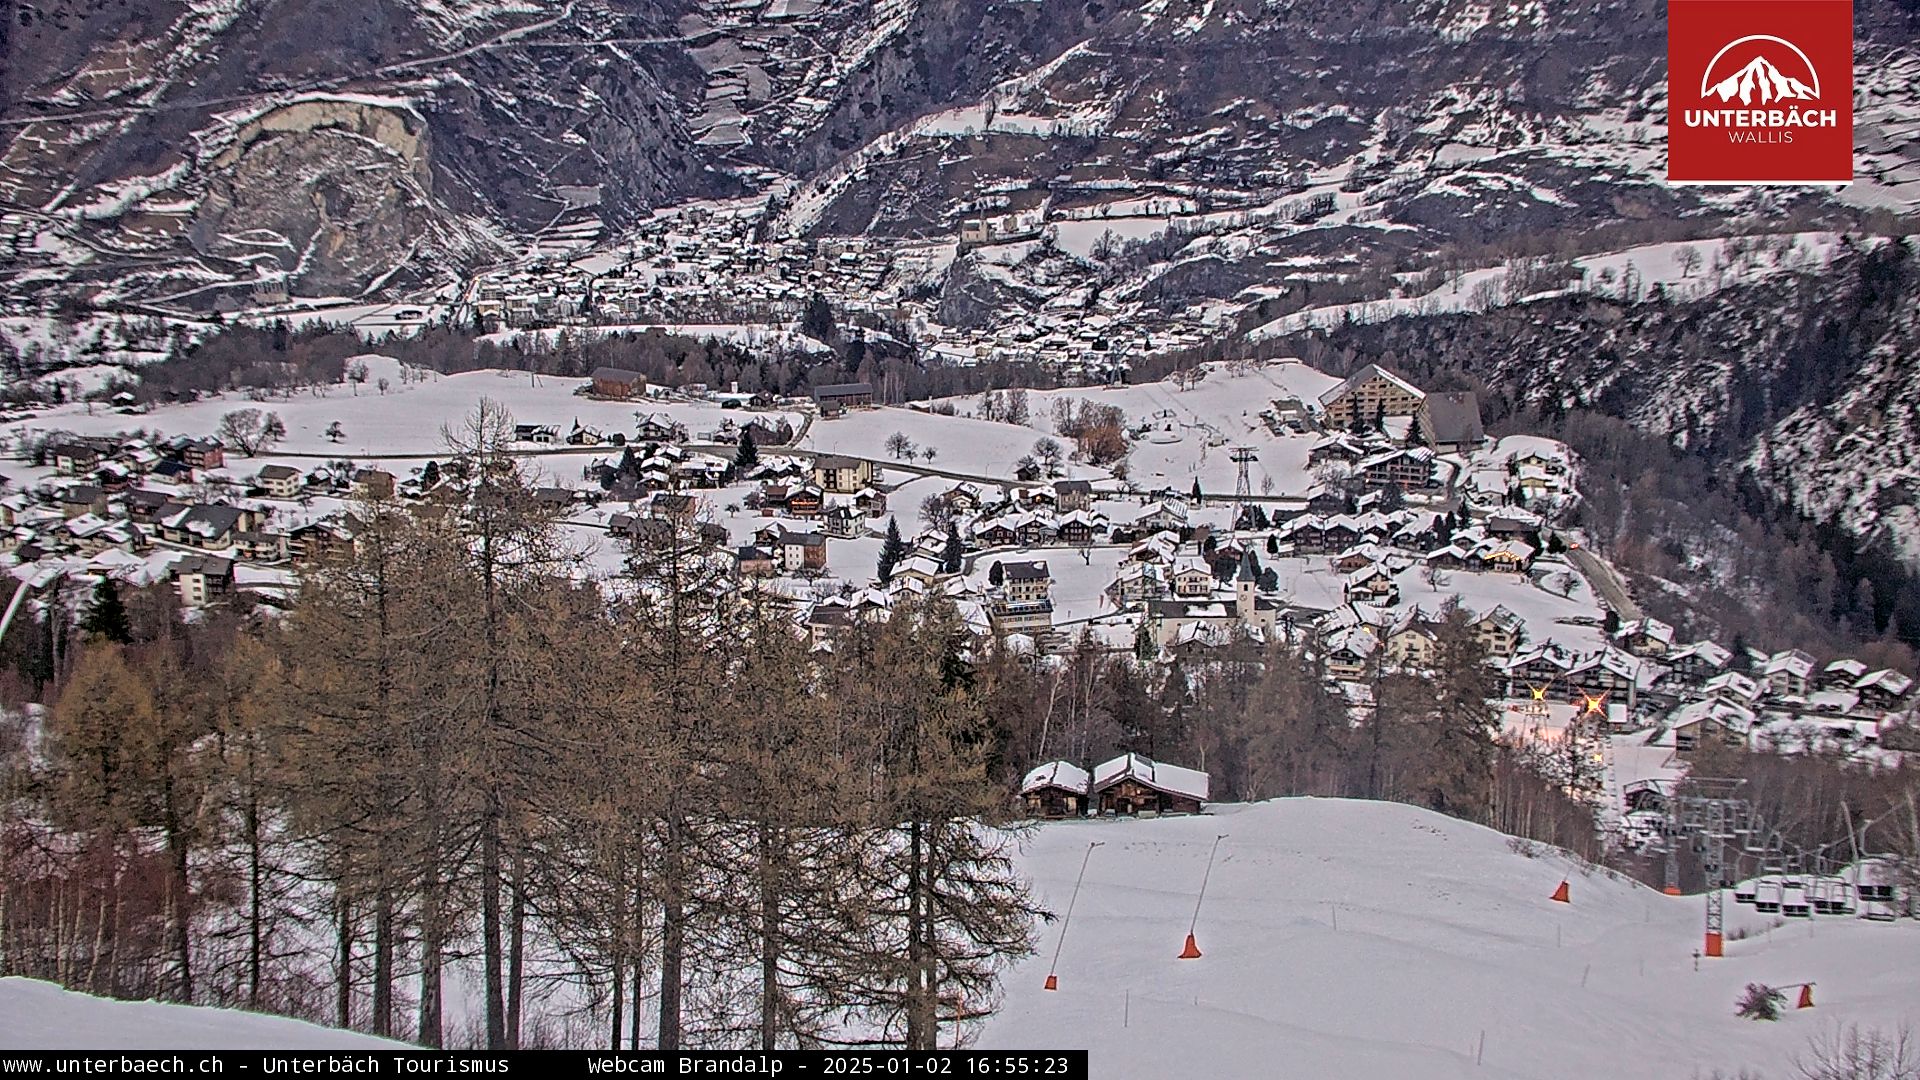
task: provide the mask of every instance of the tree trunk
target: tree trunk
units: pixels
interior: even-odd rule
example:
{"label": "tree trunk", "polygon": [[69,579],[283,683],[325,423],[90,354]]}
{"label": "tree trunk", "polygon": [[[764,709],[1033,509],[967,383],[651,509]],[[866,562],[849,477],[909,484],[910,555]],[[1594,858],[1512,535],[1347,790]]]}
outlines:
{"label": "tree trunk", "polygon": [[617,1051],[621,1048],[625,986],[626,908],[625,866],[623,856],[616,855],[613,877],[614,883],[614,907],[610,933],[611,955],[612,1012],[609,1049]]}
{"label": "tree trunk", "polygon": [[506,1009],[506,1049],[520,1049],[524,970],[524,936],[526,916],[526,901],[523,859],[515,856],[511,884],[511,906],[509,916],[509,961]]}
{"label": "tree trunk", "polygon": [[337,892],[336,961],[336,1003],[335,1026],[345,1029],[351,1026],[353,938],[353,924],[351,904],[343,894]]}
{"label": "tree trunk", "polygon": [[175,799],[175,784],[170,771],[163,780],[166,840],[171,864],[171,879],[169,886],[173,901],[172,943],[176,970],[176,985],[179,1002],[192,1004],[194,991],[191,958],[191,897],[188,859],[189,855],[184,828]]}
{"label": "tree trunk", "polygon": [[443,1045],[442,1014],[442,970],[444,962],[444,915],[438,866],[430,870],[423,905],[418,1041],[423,1045],[436,1048]]}
{"label": "tree trunk", "polygon": [[489,795],[489,808],[482,824],[481,847],[481,886],[485,992],[485,1014],[487,1045],[488,1050],[507,1049],[504,997],[502,918],[500,897],[502,878],[498,817]]}
{"label": "tree trunk", "polygon": [[[479,781],[486,785],[484,814],[481,824],[481,884],[485,1019],[488,1050],[499,1050],[507,1047],[504,991],[501,892],[503,884],[500,843],[502,809],[497,770],[500,764],[493,753],[504,738],[501,698],[500,594],[499,567],[493,518],[489,516],[480,539],[479,559],[483,585],[482,644],[486,670],[481,736],[485,750]],[[492,479],[486,475],[483,462],[483,482]]]}
{"label": "tree trunk", "polygon": [[663,899],[658,1048],[662,1052],[676,1052],[680,1049],[683,965],[685,942],[685,921],[682,821],[674,814],[666,823],[666,844],[662,868]]}
{"label": "tree trunk", "polygon": [[[379,857],[378,882],[375,903],[372,1031],[376,1035],[387,1037],[393,1035],[393,993],[396,926],[395,900],[391,879],[391,871],[383,851]],[[384,837],[380,843],[384,849]]]}
{"label": "tree trunk", "polygon": [[908,923],[909,977],[907,1025],[907,1050],[930,1050],[934,1048],[935,1034],[933,990],[927,945],[930,936],[926,932],[929,909],[926,896],[926,847],[923,823],[915,820],[909,824],[909,916]]}
{"label": "tree trunk", "polygon": [[779,968],[780,952],[778,935],[779,917],[779,898],[774,869],[776,844],[774,827],[762,821],[759,827],[759,839],[761,971],[760,1047],[764,1052],[776,1049],[779,1030],[780,1001]]}
{"label": "tree trunk", "polygon": [[258,1010],[262,1003],[264,935],[263,901],[262,896],[264,877],[261,838],[261,824],[257,789],[252,774],[252,751],[249,749],[249,767],[248,793],[245,813],[248,847],[249,903],[248,1003],[251,1009]]}

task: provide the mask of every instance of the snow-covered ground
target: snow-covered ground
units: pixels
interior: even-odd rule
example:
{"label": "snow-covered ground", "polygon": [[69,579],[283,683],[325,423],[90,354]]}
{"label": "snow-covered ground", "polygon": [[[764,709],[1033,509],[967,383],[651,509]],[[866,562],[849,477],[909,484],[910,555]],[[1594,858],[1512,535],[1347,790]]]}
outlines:
{"label": "snow-covered ground", "polygon": [[[742,424],[752,419],[799,424],[799,415],[722,409],[717,403],[655,400],[603,401],[575,395],[586,380],[499,370],[483,370],[452,375],[418,372],[403,382],[398,361],[368,355],[369,378],[362,386],[336,385],[317,395],[304,392],[256,401],[234,393],[185,405],[159,407],[146,416],[125,416],[107,408],[72,405],[37,413],[30,419],[6,426],[6,430],[65,430],[80,434],[109,434],[144,427],[169,434],[213,435],[224,413],[250,407],[281,415],[288,436],[273,448],[280,453],[337,457],[445,454],[442,424],[458,424],[484,397],[503,403],[519,423],[557,426],[563,438],[575,421],[608,433],[633,433],[638,413],[684,424],[694,440],[729,419]],[[345,435],[339,443],[328,439],[325,432],[338,421]],[[378,388],[382,378],[389,384],[385,393]]]}
{"label": "snow-covered ground", "polygon": [[[1256,493],[1298,494],[1311,484],[1306,458],[1314,436],[1274,437],[1258,414],[1278,398],[1297,397],[1310,402],[1340,381],[1292,359],[1261,365],[1210,365],[1204,378],[1187,391],[1166,382],[1028,392],[1029,423],[1022,425],[978,420],[979,396],[943,399],[957,411],[953,417],[899,409],[855,410],[814,425],[802,446],[887,461],[886,439],[899,431],[921,448],[931,447],[938,453],[926,467],[1011,481],[1019,459],[1032,453],[1036,440],[1052,437],[1071,453],[1071,441],[1058,436],[1051,418],[1056,399],[1120,407],[1130,426],[1152,423],[1153,431],[1133,444],[1127,461],[1132,482],[1147,490],[1170,487],[1185,494],[1197,478],[1206,493],[1231,494],[1238,469],[1228,453],[1233,446],[1252,446],[1258,455],[1249,475]],[[1070,464],[1069,475],[1092,477],[1106,476],[1106,471]]]}
{"label": "snow-covered ground", "polygon": [[[1848,1023],[1888,1031],[1920,1020],[1912,973],[1920,959],[1920,924],[1831,918],[1781,923],[1728,901],[1726,957],[1695,960],[1702,937],[1704,898],[1667,896],[1486,829],[1401,804],[1287,798],[1255,805],[1220,805],[1198,817],[1048,823],[1032,833],[1018,862],[1044,908],[1063,915],[1090,843],[1095,843],[1070,924],[1041,922],[1035,953],[1004,973],[999,1009],[974,1035],[977,1049],[1089,1049],[1092,1075],[1105,1080],[1186,1076],[1234,1080],[1301,1076],[1318,1080],[1694,1078],[1750,1070],[1773,1080],[1791,1076],[1810,1039]],[[0,979],[0,1049],[369,1049],[388,1044],[360,1035],[240,1012],[103,1001],[24,979]],[[1750,981],[1786,988],[1790,1006],[1801,982],[1813,982],[1815,1006],[1767,1023],[1736,1018],[1733,1004]],[[1196,926],[1200,959],[1178,960],[1211,847],[1223,835]],[[1057,944],[1059,990],[1042,988]],[[1562,878],[1570,880],[1571,904],[1548,899]]]}
{"label": "snow-covered ground", "polygon": [[[1809,1037],[1842,1022],[1889,1029],[1920,1019],[1912,972],[1920,958],[1920,925],[1825,919],[1767,930],[1761,916],[1729,901],[1726,958],[1694,962],[1702,938],[1703,898],[1668,898],[1644,886],[1583,870],[1562,856],[1527,857],[1502,834],[1413,808],[1383,803],[1293,799],[1249,806],[1220,806],[1209,816],[1148,821],[1054,823],[1039,828],[1024,862],[1046,907],[1063,912],[1089,842],[1097,841],[1059,961],[1059,991],[1042,989],[1061,925],[1044,925],[1038,954],[1010,971],[1001,1010],[987,1024],[978,1045],[989,1048],[1089,1048],[1093,1075],[1109,1080],[1174,1076],[1380,1080],[1500,1077],[1575,1080],[1702,1077],[1746,1068],[1785,1078]],[[1816,1007],[1764,1024],[1734,1017],[1734,1002],[1748,981],[1784,985],[1814,980]],[[1198,920],[1198,960],[1178,960],[1213,838],[1225,833]],[[1547,899],[1563,876],[1571,878],[1571,905]]]}
{"label": "snow-covered ground", "polygon": [[69,991],[47,982],[13,977],[0,978],[0,1050],[122,1050],[126,1051],[225,1050],[347,1051],[352,1050],[407,1049],[405,1044],[295,1020],[240,1011],[189,1007],[161,1003],[112,1001]]}

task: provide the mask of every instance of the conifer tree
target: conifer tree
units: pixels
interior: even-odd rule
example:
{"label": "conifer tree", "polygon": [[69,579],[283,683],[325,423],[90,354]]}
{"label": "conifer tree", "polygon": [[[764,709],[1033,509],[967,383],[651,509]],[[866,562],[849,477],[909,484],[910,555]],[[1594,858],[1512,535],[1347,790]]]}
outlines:
{"label": "conifer tree", "polygon": [[734,462],[736,470],[743,472],[758,463],[759,455],[751,428],[742,429]]}
{"label": "conifer tree", "polygon": [[887,533],[878,558],[878,579],[883,584],[888,583],[899,563],[906,558],[910,550],[903,540],[898,527],[896,518],[890,517]]}
{"label": "conifer tree", "polygon": [[945,548],[943,553],[942,572],[949,574],[959,574],[964,566],[964,545],[959,533],[957,521],[949,520]]}
{"label": "conifer tree", "polygon": [[84,632],[121,645],[130,644],[132,637],[130,619],[116,581],[111,575],[103,575],[82,617],[81,625]]}

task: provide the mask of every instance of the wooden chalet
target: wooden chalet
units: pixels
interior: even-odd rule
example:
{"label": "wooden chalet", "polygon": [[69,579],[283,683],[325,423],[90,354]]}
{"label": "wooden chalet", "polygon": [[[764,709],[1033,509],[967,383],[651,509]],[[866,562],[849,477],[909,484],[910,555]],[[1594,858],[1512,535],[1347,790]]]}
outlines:
{"label": "wooden chalet", "polygon": [[1024,778],[1020,792],[1020,801],[1026,813],[1033,817],[1056,819],[1083,816],[1088,805],[1090,777],[1084,769],[1064,761],[1054,761],[1042,765],[1030,771]]}
{"label": "wooden chalet", "polygon": [[1100,765],[1095,771],[1091,791],[1101,814],[1127,815],[1201,812],[1209,795],[1210,778],[1205,772],[1157,763],[1138,753],[1129,753]]}

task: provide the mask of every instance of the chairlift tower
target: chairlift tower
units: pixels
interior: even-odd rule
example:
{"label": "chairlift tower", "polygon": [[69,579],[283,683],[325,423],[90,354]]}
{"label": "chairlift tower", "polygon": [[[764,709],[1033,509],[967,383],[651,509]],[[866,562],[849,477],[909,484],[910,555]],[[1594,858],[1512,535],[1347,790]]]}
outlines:
{"label": "chairlift tower", "polygon": [[1739,841],[1742,848],[1751,848],[1750,838],[1762,831],[1750,800],[1740,795],[1746,780],[1699,778],[1685,782],[1701,794],[1683,794],[1677,789],[1667,797],[1665,837],[1665,892],[1678,895],[1678,850],[1685,837],[1697,853],[1707,888],[1706,898],[1704,956],[1715,957],[1723,956],[1724,928],[1724,889],[1734,884],[1727,851],[1728,841]]}
{"label": "chairlift tower", "polygon": [[1235,494],[1235,528],[1245,511],[1245,505],[1251,495],[1250,472],[1250,464],[1257,459],[1257,452],[1250,446],[1240,446],[1232,448],[1231,457],[1238,467]]}

